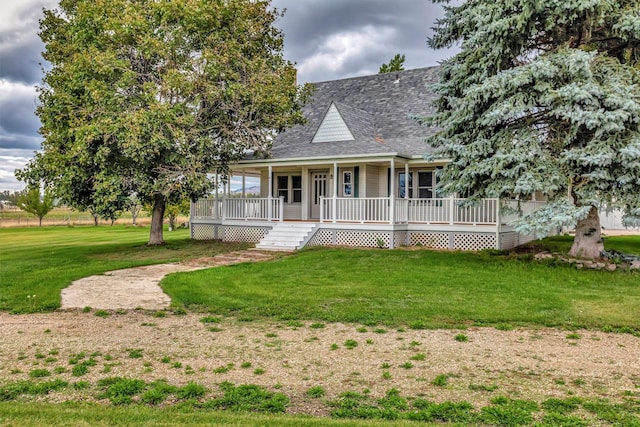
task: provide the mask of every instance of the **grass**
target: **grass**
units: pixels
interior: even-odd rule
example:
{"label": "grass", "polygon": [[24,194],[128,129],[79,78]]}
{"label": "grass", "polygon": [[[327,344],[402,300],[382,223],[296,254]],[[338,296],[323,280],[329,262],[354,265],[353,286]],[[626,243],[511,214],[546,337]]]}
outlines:
{"label": "grass", "polygon": [[[320,248],[300,251],[297,255],[261,263],[249,263],[169,276],[161,283],[176,305],[233,316],[240,320],[270,317],[290,321],[310,320],[310,328],[322,328],[325,322],[350,322],[365,325],[407,326],[413,328],[459,327],[468,324],[503,326],[533,325],[640,330],[640,319],[633,314],[640,311],[640,283],[638,272],[579,271],[567,265],[532,261],[500,252],[464,253],[395,250],[379,251],[356,249]],[[148,227],[107,227],[54,227],[38,229],[0,229],[0,309],[15,313],[49,311],[60,307],[60,290],[76,279],[115,269],[208,256],[246,246],[189,240],[188,229],[165,233],[166,246],[147,247]],[[640,236],[607,237],[606,249],[640,254]],[[543,241],[544,248],[561,251],[569,248],[572,239],[562,236]],[[211,316],[204,321],[215,321],[216,317]]]}
{"label": "grass", "polygon": [[215,242],[191,241],[188,230],[165,231],[164,237],[167,244],[160,247],[147,247],[149,227],[112,226],[84,226],[74,227],[13,228],[0,229],[0,310],[16,313],[50,311],[60,307],[60,291],[74,280],[111,270],[151,264],[179,261],[201,257],[245,247],[245,244],[223,244]]}
{"label": "grass", "polygon": [[[217,411],[195,412],[187,408],[160,408],[140,406],[110,407],[81,403],[68,403],[64,405],[8,402],[0,402],[0,420],[4,423],[26,427],[38,427],[44,424],[50,427],[77,425],[89,425],[98,427],[115,426],[184,426],[223,425],[246,426],[283,427],[345,427],[354,425],[354,420],[333,420],[325,417],[315,418],[302,416],[262,414]],[[383,427],[416,426],[414,422],[405,421],[391,422],[387,420],[360,420],[357,425],[364,427]],[[442,424],[420,423],[421,427],[442,426]]]}
{"label": "grass", "polygon": [[[244,264],[175,275],[165,278],[161,284],[174,301],[187,307],[198,307],[224,315],[255,318],[270,317],[285,320],[312,320],[311,327],[318,327],[325,322],[377,323],[392,326],[407,326],[418,329],[461,326],[469,324],[495,326],[503,330],[523,325],[600,328],[615,328],[626,327],[636,331],[640,330],[640,319],[634,314],[640,312],[640,274],[636,272],[579,271],[569,265],[531,261],[527,255],[518,257],[489,251],[480,253],[461,253],[399,250],[377,251],[357,249],[320,248],[304,250],[295,255],[264,263]],[[613,237],[607,241],[610,249],[627,248],[626,252],[640,253],[640,236]],[[570,241],[565,238],[553,238],[549,246],[569,248]]]}

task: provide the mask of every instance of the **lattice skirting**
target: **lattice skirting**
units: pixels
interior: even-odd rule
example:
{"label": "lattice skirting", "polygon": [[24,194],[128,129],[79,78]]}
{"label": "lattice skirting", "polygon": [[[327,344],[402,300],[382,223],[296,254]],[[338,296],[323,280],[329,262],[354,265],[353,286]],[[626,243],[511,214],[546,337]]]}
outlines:
{"label": "lattice skirting", "polygon": [[329,246],[333,245],[333,234],[332,230],[320,229],[315,232],[315,233],[312,237],[307,244],[307,246]]}
{"label": "lattice skirting", "polygon": [[391,248],[391,238],[393,234],[393,248],[407,245],[436,249],[449,249],[473,251],[477,250],[495,248],[496,238],[495,233],[466,233],[444,232],[372,231],[359,231],[319,229],[309,242],[307,246],[328,246],[335,245],[340,246],[386,248]]}
{"label": "lattice skirting", "polygon": [[344,231],[340,230],[336,232],[336,244],[340,246],[371,247],[388,248],[390,244],[390,232],[370,232]]}
{"label": "lattice skirting", "polygon": [[218,224],[197,224],[191,223],[191,233],[192,239],[197,240],[216,240],[220,238],[218,234]]}
{"label": "lattice skirting", "polygon": [[221,237],[224,242],[235,242],[258,243],[263,239],[269,230],[267,227],[253,227],[231,226],[221,226]]}
{"label": "lattice skirting", "polygon": [[225,226],[217,224],[203,224],[191,223],[191,233],[194,240],[220,240],[228,242],[235,242],[258,243],[265,237],[269,229],[268,227]]}
{"label": "lattice skirting", "polygon": [[493,233],[489,234],[469,233],[454,233],[453,238],[453,249],[457,250],[474,251],[483,249],[496,248],[496,235]]}
{"label": "lattice skirting", "polygon": [[449,233],[445,232],[438,233],[436,232],[429,233],[423,232],[411,232],[409,240],[409,245],[414,246],[422,246],[427,248],[438,249],[449,249]]}
{"label": "lattice skirting", "polygon": [[[318,229],[309,242],[307,246],[341,246],[383,248],[398,247],[406,245],[413,246],[420,246],[433,249],[447,249],[473,251],[485,249],[491,249],[496,247],[496,233],[488,233],[456,232],[446,231],[381,231],[369,230],[365,231],[334,229]],[[257,243],[263,239],[268,232],[269,227],[229,226],[214,224],[202,224],[192,223],[192,237],[196,240],[212,240],[219,239],[230,242],[238,242]],[[500,234],[500,249],[509,249],[534,239],[536,236],[526,236],[513,232],[508,232]]]}
{"label": "lattice skirting", "polygon": [[[390,238],[392,232],[384,231],[359,231],[341,230],[319,229],[310,240],[306,246],[340,246],[361,247],[390,248]],[[395,235],[402,233],[402,240],[395,245],[400,245],[404,244],[404,232],[399,232]]]}

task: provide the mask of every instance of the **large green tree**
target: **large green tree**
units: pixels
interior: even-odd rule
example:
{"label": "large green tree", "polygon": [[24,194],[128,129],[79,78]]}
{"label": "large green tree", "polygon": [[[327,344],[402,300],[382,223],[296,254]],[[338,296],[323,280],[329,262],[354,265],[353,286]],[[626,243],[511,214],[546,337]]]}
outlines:
{"label": "large green tree", "polygon": [[270,0],[61,0],[58,9],[46,10],[40,24],[40,36],[45,45],[43,56],[51,65],[40,86],[37,113],[42,122],[43,150],[16,176],[28,182],[42,180],[53,187],[63,202],[81,210],[90,209],[105,217],[126,207],[132,194],[153,207],[149,244],[163,244],[162,223],[165,206],[188,197],[194,200],[213,186],[206,174],[215,170],[226,176],[230,164],[246,155],[247,150],[268,151],[274,133],[301,121],[300,105],[306,92],[297,87],[294,66],[282,57],[283,36],[272,24],[282,15],[270,6]]}
{"label": "large green tree", "polygon": [[[436,23],[434,36],[427,43],[435,49],[460,45],[462,51],[442,64],[435,117],[424,120],[443,129],[429,141],[436,148],[431,157],[451,159],[441,176],[445,191],[467,195],[474,199],[486,197],[529,199],[534,194],[547,196],[549,202],[545,207],[523,217],[515,223],[518,231],[544,233],[561,226],[575,227],[576,233],[571,253],[583,257],[599,257],[602,247],[598,209],[622,208],[628,225],[638,224],[640,214],[640,0],[468,0],[459,6],[445,5],[445,16]],[[446,0],[433,0],[438,3],[450,3]]]}

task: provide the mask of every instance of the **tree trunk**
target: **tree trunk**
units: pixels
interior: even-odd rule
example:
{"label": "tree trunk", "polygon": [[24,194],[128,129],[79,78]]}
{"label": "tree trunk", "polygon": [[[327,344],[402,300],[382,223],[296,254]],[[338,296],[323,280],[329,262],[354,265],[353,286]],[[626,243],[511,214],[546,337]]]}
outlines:
{"label": "tree trunk", "polygon": [[600,222],[598,212],[596,207],[592,206],[587,217],[579,221],[576,227],[574,241],[570,251],[568,255],[575,257],[591,259],[599,258],[604,248],[603,242],[601,236]]}
{"label": "tree trunk", "polygon": [[42,222],[43,218],[41,215],[39,218],[39,227],[42,227]]}
{"label": "tree trunk", "polygon": [[163,220],[166,203],[165,197],[161,194],[156,194],[154,197],[154,201],[152,215],[150,235],[148,245],[164,245],[163,234]]}

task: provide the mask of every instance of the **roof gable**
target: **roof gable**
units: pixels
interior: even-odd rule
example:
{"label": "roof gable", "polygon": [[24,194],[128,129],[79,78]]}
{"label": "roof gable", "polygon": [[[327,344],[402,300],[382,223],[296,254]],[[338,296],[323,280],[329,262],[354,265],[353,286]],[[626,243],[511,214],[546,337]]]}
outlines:
{"label": "roof gable", "polygon": [[[423,117],[432,115],[434,111],[433,101],[437,98],[432,88],[438,81],[439,67],[429,67],[393,73],[381,74],[315,83],[311,99],[303,108],[306,124],[295,126],[279,134],[274,141],[271,151],[271,159],[281,159],[365,155],[395,152],[402,155],[419,156],[431,151],[425,140],[438,129],[418,124],[414,117]],[[336,134],[330,137],[328,120],[333,117]],[[352,135],[348,140],[346,129]]]}
{"label": "roof gable", "polygon": [[356,139],[354,137],[335,104],[332,102],[317,130],[311,142],[316,143],[320,142],[343,141],[352,141]]}

